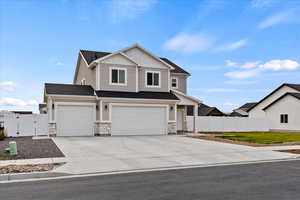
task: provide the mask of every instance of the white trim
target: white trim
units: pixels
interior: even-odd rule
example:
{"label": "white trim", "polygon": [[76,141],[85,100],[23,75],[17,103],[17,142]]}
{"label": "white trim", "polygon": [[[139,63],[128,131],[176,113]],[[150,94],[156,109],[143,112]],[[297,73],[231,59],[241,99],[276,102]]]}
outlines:
{"label": "white trim", "polygon": [[[112,85],[123,86],[127,86],[127,68],[123,67],[109,67],[109,84]],[[125,75],[124,79],[125,83],[116,83],[112,83],[112,70],[118,70],[118,80],[119,78],[119,72],[120,70],[124,70],[125,71]],[[117,81],[119,82],[119,80]]]}
{"label": "white trim", "polygon": [[139,90],[139,80],[138,71],[138,67],[136,67],[136,92],[140,91]]}
{"label": "white trim", "polygon": [[[161,88],[161,72],[159,71],[150,71],[146,70],[145,73],[145,87],[148,88]],[[147,73],[152,73],[153,75],[152,80],[154,84],[154,73],[160,74],[159,75],[159,81],[158,79],[159,83],[158,86],[154,85],[150,85],[146,84],[148,83],[147,79],[148,79]]]}
{"label": "white trim", "polygon": [[96,90],[100,90],[100,82],[101,78],[100,77],[100,64],[97,64],[96,69]]}
{"label": "white trim", "polygon": [[169,92],[171,88],[170,79],[170,70],[168,70],[168,90]]}
{"label": "white trim", "polygon": [[118,54],[124,57],[128,60],[132,62],[133,64],[138,65],[138,63],[137,63],[132,59],[123,53],[122,54],[122,50],[120,50],[114,53],[109,54],[103,57],[99,58],[95,60],[91,63],[90,64],[88,67],[93,67],[94,65],[94,63],[99,63],[106,59],[116,55]]}
{"label": "white trim", "polygon": [[175,68],[161,59],[157,57],[153,54],[146,50],[138,44],[133,44],[133,45],[126,48],[120,51],[124,52],[128,50],[136,47],[137,48],[138,48],[144,52],[152,57],[158,61],[162,63],[171,69],[173,69]]}
{"label": "white trim", "polygon": [[178,93],[177,94],[187,98],[191,100],[196,102],[197,103],[202,103],[202,101],[195,98],[187,95],[183,93],[176,90],[170,90],[174,92],[174,93]]}
{"label": "white trim", "polygon": [[87,67],[89,67],[89,65],[85,59],[82,53],[81,52],[80,50],[79,52],[83,59]]}
{"label": "white trim", "polygon": [[[122,52],[124,52],[128,50],[136,47],[143,51],[147,54],[149,55],[158,61],[162,63],[168,67],[168,68],[173,69],[174,69],[174,67],[154,55],[137,44],[134,44],[130,46],[115,52],[101,58],[97,59],[90,64],[89,67],[92,67],[95,62],[99,62],[112,56],[118,54],[122,55],[123,54],[123,56],[126,55]],[[127,56],[125,56],[128,59],[137,65],[139,64],[134,61],[134,60]]]}
{"label": "white trim", "polygon": [[54,104],[55,106],[55,110],[54,108],[55,113],[54,115],[55,117],[53,121],[55,123],[57,118],[57,114],[58,106],[61,105],[72,106],[76,105],[81,106],[92,106],[94,107],[93,112],[93,117],[94,115],[93,120],[95,124],[96,120],[96,103],[90,103],[74,102],[55,102]]}
{"label": "white trim", "polygon": [[103,111],[102,105],[102,101],[99,101],[100,103],[99,107],[100,105],[100,120],[99,118],[100,122],[104,121],[101,119],[103,119],[103,115],[102,111]]}
{"label": "white trim", "polygon": [[86,79],[84,77],[82,80],[81,78],[80,85],[86,85]]}
{"label": "white trim", "polygon": [[110,103],[110,118],[109,118],[111,122],[112,111],[112,107],[115,106],[133,107],[163,107],[167,108],[165,109],[166,113],[166,124],[165,131],[167,136],[168,134],[168,130],[169,114],[169,105],[163,104],[139,104],[123,103]]}
{"label": "white trim", "polygon": [[[171,77],[171,84],[171,88],[178,89],[178,85],[179,81],[178,83],[178,77]],[[175,79],[176,81],[176,87],[173,87],[173,81],[172,80]]]}
{"label": "white trim", "polygon": [[55,97],[60,98],[58,97],[67,98],[72,98],[70,99],[77,98],[84,98],[94,100],[96,99],[96,96],[90,96],[76,95],[56,95],[46,94],[46,97]]}

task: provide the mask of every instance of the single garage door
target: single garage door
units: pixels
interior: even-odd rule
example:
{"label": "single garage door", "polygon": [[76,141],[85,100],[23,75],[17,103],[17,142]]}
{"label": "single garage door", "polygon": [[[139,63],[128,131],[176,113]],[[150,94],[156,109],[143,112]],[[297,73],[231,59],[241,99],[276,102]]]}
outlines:
{"label": "single garage door", "polygon": [[112,105],[112,135],[163,135],[167,134],[166,110],[166,107],[150,106],[120,106]]}
{"label": "single garage door", "polygon": [[57,123],[57,136],[93,136],[94,113],[94,106],[92,105],[57,105],[56,115],[57,117],[56,121]]}

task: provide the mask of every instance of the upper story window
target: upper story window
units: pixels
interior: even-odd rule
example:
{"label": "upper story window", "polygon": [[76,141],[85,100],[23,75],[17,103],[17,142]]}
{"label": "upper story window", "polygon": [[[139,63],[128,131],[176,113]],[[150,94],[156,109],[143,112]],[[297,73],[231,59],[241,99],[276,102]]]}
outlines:
{"label": "upper story window", "polygon": [[178,88],[178,79],[176,77],[172,77],[171,80],[171,84],[172,88]]}
{"label": "upper story window", "polygon": [[127,85],[127,72],[126,68],[110,68],[110,84],[113,85]]}
{"label": "upper story window", "polygon": [[281,114],[280,117],[280,123],[288,123],[288,115],[286,114]]}
{"label": "upper story window", "polygon": [[80,83],[82,85],[86,85],[86,80],[84,79],[82,79]]}
{"label": "upper story window", "polygon": [[146,86],[149,87],[160,87],[160,72],[148,71],[146,71]]}

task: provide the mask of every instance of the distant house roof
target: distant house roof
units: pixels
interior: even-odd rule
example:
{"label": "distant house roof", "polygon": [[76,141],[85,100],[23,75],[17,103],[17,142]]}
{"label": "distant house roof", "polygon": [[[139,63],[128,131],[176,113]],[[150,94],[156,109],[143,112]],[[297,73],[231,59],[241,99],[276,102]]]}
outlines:
{"label": "distant house roof", "polygon": [[225,114],[215,107],[211,107],[205,104],[201,103],[200,105],[199,103],[198,110],[198,116],[212,116],[210,115],[224,116]]}
{"label": "distant house roof", "polygon": [[246,112],[248,112],[248,110],[255,106],[257,103],[258,102],[248,102],[250,103],[246,103],[237,109],[240,109]]}
{"label": "distant house roof", "polygon": [[[80,50],[84,58],[88,64],[92,63],[95,60],[101,58],[110,54],[113,54],[109,52],[92,51],[86,50]],[[172,72],[175,73],[181,73],[185,74],[190,75],[189,72],[186,71],[171,61],[169,59],[160,57],[161,61],[162,60],[173,67],[175,69],[170,71]]]}
{"label": "distant house roof", "polygon": [[33,114],[33,112],[31,111],[10,111],[16,114]]}
{"label": "distant house roof", "polygon": [[262,109],[264,110],[268,109],[270,107],[275,104],[282,99],[287,96],[289,96],[289,95],[294,97],[300,100],[300,93],[293,93],[287,92],[289,93],[286,93],[274,101],[270,104],[264,108]]}
{"label": "distant house roof", "polygon": [[70,95],[89,96],[94,96],[94,90],[91,86],[87,85],[83,85],[67,84],[46,83],[45,83],[45,90],[46,94],[59,95]]}
{"label": "distant house roof", "polygon": [[280,89],[285,86],[287,86],[296,90],[300,92],[300,84],[294,84],[284,83],[268,95],[261,100],[254,106],[249,109],[248,112],[254,108],[270,96],[276,92]]}
{"label": "distant house roof", "polygon": [[97,90],[99,91],[95,91],[98,97],[115,98],[127,98],[146,99],[151,99],[170,100],[179,100],[176,95],[175,95],[171,92],[152,92],[148,91],[132,92],[125,92],[113,91],[109,91]]}

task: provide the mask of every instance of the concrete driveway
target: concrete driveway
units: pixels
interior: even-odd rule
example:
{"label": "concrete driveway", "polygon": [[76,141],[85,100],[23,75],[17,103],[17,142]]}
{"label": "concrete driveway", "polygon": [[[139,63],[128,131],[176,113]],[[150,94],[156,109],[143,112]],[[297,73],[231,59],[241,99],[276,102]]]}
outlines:
{"label": "concrete driveway", "polygon": [[76,174],[121,171],[160,168],[218,164],[223,163],[244,162],[279,159],[294,158],[295,154],[276,152],[268,149],[264,149],[204,140],[189,138],[181,136],[132,136],[128,137],[57,137],[52,139],[66,156],[67,164],[54,170],[58,172]]}

